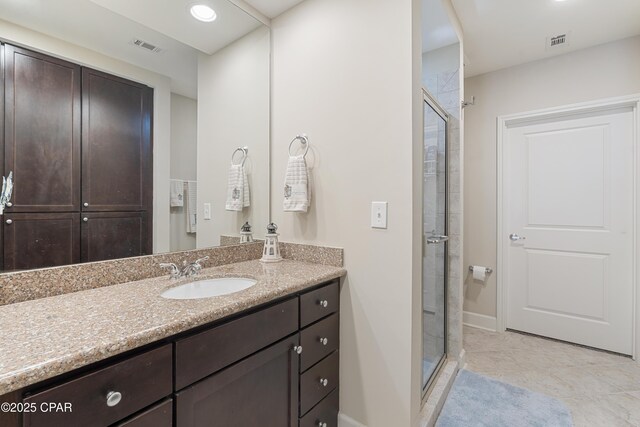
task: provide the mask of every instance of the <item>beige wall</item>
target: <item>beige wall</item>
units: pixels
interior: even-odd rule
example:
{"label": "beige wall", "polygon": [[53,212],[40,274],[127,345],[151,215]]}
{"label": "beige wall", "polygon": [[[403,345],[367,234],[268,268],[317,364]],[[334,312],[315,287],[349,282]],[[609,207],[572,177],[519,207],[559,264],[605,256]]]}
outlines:
{"label": "beige wall", "polygon": [[[197,181],[197,100],[171,93],[171,158],[170,179]],[[184,207],[170,207],[170,251],[176,251],[196,249],[196,233],[186,233],[186,213]]]}
{"label": "beige wall", "polygon": [[[413,114],[420,109],[420,51],[413,52],[412,0],[308,0],[273,20],[272,137],[272,218],[279,227],[282,240],[344,246],[347,275],[341,294],[341,352],[340,404],[343,415],[370,427],[409,426],[419,407],[419,358],[415,357],[415,322],[419,323],[419,288],[414,288],[414,267],[420,265],[412,257],[414,235],[412,154],[414,133],[420,133],[420,125],[414,130]],[[312,146],[307,156],[312,178],[312,206],[307,214],[283,212],[283,186],[288,144],[298,133],[307,133]],[[370,229],[371,201],[388,201],[388,230]],[[341,425],[357,425],[343,417]]]}
{"label": "beige wall", "polygon": [[[197,244],[199,248],[219,245],[221,234],[239,236],[240,228],[245,221],[249,221],[253,227],[254,237],[264,236],[268,222],[269,190],[269,93],[270,36],[268,27],[261,27],[211,56],[200,54],[198,64],[198,221]],[[233,151],[244,146],[249,147],[249,156],[245,164],[250,184],[251,206],[240,212],[229,212],[224,209],[227,192],[227,176]],[[212,220],[204,220],[203,203],[212,203]]]}
{"label": "beige wall", "polygon": [[87,49],[5,21],[0,20],[0,39],[18,44],[29,48],[132,80],[140,82],[154,88],[154,100],[153,135],[154,152],[153,167],[154,172],[153,221],[153,253],[167,252],[169,248],[169,186],[170,144],[170,79],[165,76],[146,70]]}
{"label": "beige wall", "polygon": [[[476,96],[476,105],[465,108],[465,132],[466,136],[465,167],[464,265],[483,265],[495,268],[497,247],[496,234],[496,190],[497,186],[496,143],[496,120],[497,116],[612,97],[640,93],[640,36],[619,41],[466,79],[465,90],[468,96]],[[473,283],[470,279],[466,281],[464,311],[495,317],[496,313],[496,273],[493,273],[484,286]]]}

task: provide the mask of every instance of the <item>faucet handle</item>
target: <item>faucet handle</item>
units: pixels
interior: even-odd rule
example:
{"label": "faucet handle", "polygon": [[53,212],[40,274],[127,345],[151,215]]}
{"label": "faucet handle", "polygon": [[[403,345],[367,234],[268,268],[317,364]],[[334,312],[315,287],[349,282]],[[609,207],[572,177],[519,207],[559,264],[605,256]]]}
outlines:
{"label": "faucet handle", "polygon": [[180,273],[179,269],[175,263],[161,263],[158,265],[162,268],[168,268],[171,270],[170,273],[171,278],[175,278],[179,277]]}
{"label": "faucet handle", "polygon": [[209,259],[210,258],[209,256],[205,256],[205,257],[198,259],[197,260],[193,262],[193,264],[200,268],[202,268],[201,263]]}

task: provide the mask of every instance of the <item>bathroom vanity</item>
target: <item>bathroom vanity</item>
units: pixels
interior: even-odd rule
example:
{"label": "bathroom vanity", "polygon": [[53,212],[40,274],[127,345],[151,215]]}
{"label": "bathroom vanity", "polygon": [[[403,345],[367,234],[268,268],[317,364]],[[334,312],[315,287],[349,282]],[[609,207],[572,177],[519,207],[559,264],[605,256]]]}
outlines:
{"label": "bathroom vanity", "polygon": [[[344,269],[286,260],[276,266],[265,266],[255,260],[205,270],[203,276],[239,275],[255,277],[258,283],[249,290],[226,296],[187,301],[170,300],[159,297],[161,291],[180,283],[164,277],[112,286],[0,307],[2,320],[12,311],[34,306],[36,319],[39,304],[49,305],[52,299],[66,299],[71,313],[73,304],[78,304],[80,317],[92,310],[103,313],[106,319],[88,318],[85,325],[68,326],[84,332],[85,336],[70,339],[68,355],[64,355],[62,344],[46,354],[48,345],[39,344],[45,354],[29,356],[34,360],[22,372],[16,359],[13,379],[7,377],[7,368],[0,373],[0,390],[14,389],[0,397],[0,402],[9,402],[19,411],[0,413],[0,424],[7,427],[106,426],[211,426],[213,421],[220,426],[328,427],[337,425],[339,368],[339,277],[344,274]],[[113,331],[118,343],[98,332],[110,321],[117,322],[118,311],[122,322],[129,321],[135,325],[124,325],[120,335]],[[90,339],[92,326],[96,329],[93,341],[102,341],[104,350],[93,352],[83,348],[82,341]],[[106,358],[100,355],[113,350],[112,346],[123,345],[130,350]],[[108,308],[99,306],[118,294],[117,307]],[[64,310],[51,320],[66,326]],[[71,331],[58,331],[53,324],[54,336],[70,336]],[[30,365],[38,358],[51,367]],[[133,294],[141,301],[122,301]],[[19,344],[12,351],[20,360]],[[167,335],[159,339],[151,339],[156,334]],[[156,331],[155,326],[163,326],[163,332]],[[51,378],[33,382],[44,375]],[[311,273],[304,280],[305,268]],[[57,370],[67,372],[52,376]],[[173,306],[175,312],[164,312]],[[52,339],[44,335],[43,342]],[[16,385],[31,383],[16,389]]]}

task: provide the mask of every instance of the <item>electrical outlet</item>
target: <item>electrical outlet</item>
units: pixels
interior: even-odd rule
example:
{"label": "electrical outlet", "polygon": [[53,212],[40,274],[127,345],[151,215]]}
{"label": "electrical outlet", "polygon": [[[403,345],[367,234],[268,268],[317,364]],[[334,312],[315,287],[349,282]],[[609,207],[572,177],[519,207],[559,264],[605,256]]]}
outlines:
{"label": "electrical outlet", "polygon": [[204,203],[204,207],[203,211],[204,220],[211,220],[211,204],[209,203]]}
{"label": "electrical outlet", "polygon": [[387,218],[388,202],[372,202],[371,209],[371,227],[374,228],[387,229]]}

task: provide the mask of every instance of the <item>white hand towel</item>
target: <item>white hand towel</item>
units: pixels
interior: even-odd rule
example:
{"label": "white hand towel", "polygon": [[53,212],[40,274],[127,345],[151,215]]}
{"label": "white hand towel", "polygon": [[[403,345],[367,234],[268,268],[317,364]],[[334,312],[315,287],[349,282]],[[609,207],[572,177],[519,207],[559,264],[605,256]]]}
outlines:
{"label": "white hand towel", "polygon": [[228,186],[227,197],[225,207],[226,211],[242,211],[244,207],[250,206],[250,194],[249,185],[244,166],[232,164],[229,170],[228,177]]}
{"label": "white hand towel", "polygon": [[170,180],[170,207],[182,207],[184,204],[184,182],[180,180]]}
{"label": "white hand towel", "polygon": [[290,156],[288,161],[285,179],[284,192],[284,204],[283,202],[284,211],[291,212],[307,212],[310,202],[310,197],[308,171],[305,159],[303,155],[297,156]]}
{"label": "white hand towel", "polygon": [[186,181],[186,190],[187,196],[185,199],[186,225],[186,229],[187,233],[196,233],[197,229],[197,183],[193,181]]}
{"label": "white hand towel", "polygon": [[248,180],[244,166],[241,166],[243,179],[243,207],[249,207],[250,205],[250,197],[249,180]]}

